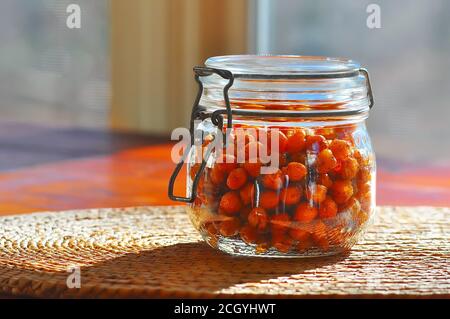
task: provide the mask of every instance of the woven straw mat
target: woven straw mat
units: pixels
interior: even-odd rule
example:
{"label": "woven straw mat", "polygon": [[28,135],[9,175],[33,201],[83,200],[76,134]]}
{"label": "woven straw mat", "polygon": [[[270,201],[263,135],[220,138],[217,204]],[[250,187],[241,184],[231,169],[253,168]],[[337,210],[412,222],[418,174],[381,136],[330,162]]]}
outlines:
{"label": "woven straw mat", "polygon": [[[137,207],[120,209],[97,209],[0,217],[0,292],[7,295],[43,297],[279,297],[331,297],[352,296],[405,297],[450,296],[449,238],[450,208],[434,208],[426,207],[406,208],[380,207],[376,220],[363,241],[355,246],[349,254],[317,259],[273,259],[230,256],[208,247],[193,228],[183,207]],[[79,273],[79,288],[67,285],[69,276]]]}

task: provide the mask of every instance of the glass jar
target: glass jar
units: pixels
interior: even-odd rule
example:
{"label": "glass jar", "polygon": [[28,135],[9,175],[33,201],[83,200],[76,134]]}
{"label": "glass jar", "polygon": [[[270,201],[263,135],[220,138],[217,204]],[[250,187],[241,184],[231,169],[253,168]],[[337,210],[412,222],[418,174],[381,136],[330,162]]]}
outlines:
{"label": "glass jar", "polygon": [[[253,256],[280,257],[307,257],[331,255],[349,250],[358,240],[366,229],[375,211],[375,159],[365,122],[373,102],[368,72],[354,61],[334,58],[299,56],[266,56],[236,55],[209,58],[203,67],[194,67],[195,77],[200,89],[192,111],[190,148],[185,152],[169,182],[169,198],[189,203],[188,212],[195,227],[210,246],[231,254]],[[185,161],[188,167],[187,196],[174,196],[173,185]]]}

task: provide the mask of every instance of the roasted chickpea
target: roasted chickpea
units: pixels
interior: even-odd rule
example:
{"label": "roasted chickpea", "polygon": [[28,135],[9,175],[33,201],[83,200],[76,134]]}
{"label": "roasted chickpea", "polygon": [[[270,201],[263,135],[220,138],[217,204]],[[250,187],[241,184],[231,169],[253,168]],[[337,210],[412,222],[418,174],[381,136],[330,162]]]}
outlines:
{"label": "roasted chickpea", "polygon": [[232,190],[236,190],[240,188],[246,184],[247,180],[247,174],[244,168],[234,168],[229,174],[227,180],[227,186]]}
{"label": "roasted chickpea", "polygon": [[260,172],[262,165],[260,162],[255,160],[254,162],[251,161],[243,163],[242,166],[245,169],[249,176],[253,177],[254,178],[258,177],[260,174]]}
{"label": "roasted chickpea", "polygon": [[294,154],[299,152],[305,149],[305,133],[300,128],[299,130],[295,130],[295,131],[292,135],[288,137],[286,151],[290,154]]}
{"label": "roasted chickpea", "polygon": [[358,177],[358,184],[366,183],[371,181],[372,177],[372,174],[370,168],[366,167],[361,167],[358,174],[357,179]]}
{"label": "roasted chickpea", "polygon": [[308,236],[308,238],[304,240],[298,241],[296,248],[299,252],[303,252],[311,248],[314,244],[311,238],[311,236]]}
{"label": "roasted chickpea", "polygon": [[270,221],[271,225],[272,232],[275,233],[281,233],[285,232],[289,228],[291,221],[289,215],[286,213],[280,213],[282,214],[277,214],[273,215]]}
{"label": "roasted chickpea", "polygon": [[349,199],[345,204],[341,205],[339,211],[342,212],[346,211],[352,214],[352,215],[356,215],[361,209],[361,205],[359,201],[354,197],[353,197]]}
{"label": "roasted chickpea", "polygon": [[312,206],[308,203],[305,202],[298,205],[294,215],[294,220],[300,222],[306,223],[310,222],[316,218],[318,214],[318,209]]}
{"label": "roasted chickpea", "polygon": [[240,212],[239,216],[242,222],[246,223],[248,220],[248,216],[250,213],[252,209],[250,206],[244,206],[240,211]]}
{"label": "roasted chickpea", "polygon": [[333,182],[329,175],[330,174],[324,173],[326,174],[319,174],[317,181],[317,183],[322,185],[328,188],[330,188],[332,186]]}
{"label": "roasted chickpea", "polygon": [[261,179],[263,186],[269,189],[275,190],[279,190],[283,185],[284,181],[283,180],[283,176],[281,170],[279,170],[275,173],[271,174],[264,174]]}
{"label": "roasted chickpea", "polygon": [[209,178],[213,184],[218,185],[222,184],[225,180],[227,176],[226,177],[226,172],[221,170],[215,165],[214,167],[209,170]]}
{"label": "roasted chickpea", "polygon": [[343,179],[354,179],[357,174],[359,169],[359,165],[356,159],[355,159],[351,157],[344,159],[341,163],[339,171],[337,171],[337,174]]}
{"label": "roasted chickpea", "polygon": [[307,172],[306,166],[302,164],[297,162],[290,162],[287,166],[287,174],[289,178],[289,181],[294,181],[292,182],[300,181],[306,176]]}
{"label": "roasted chickpea", "polygon": [[336,159],[340,160],[344,160],[345,159],[351,155],[351,147],[349,143],[347,141],[338,139],[335,139],[331,142],[329,147]]}
{"label": "roasted chickpea", "polygon": [[327,187],[320,185],[316,184],[312,184],[307,187],[306,196],[306,198],[316,204],[320,204],[323,200],[325,200],[327,192]]}
{"label": "roasted chickpea", "polygon": [[248,205],[252,203],[253,199],[254,191],[254,185],[251,183],[247,183],[245,186],[240,189],[239,193],[241,200],[244,205]]}
{"label": "roasted chickpea", "polygon": [[253,244],[256,243],[258,235],[256,229],[255,229],[249,225],[245,225],[247,226],[242,227],[240,231],[240,235],[243,241],[249,244]]}
{"label": "roasted chickpea", "polygon": [[370,182],[365,182],[367,183],[358,183],[357,188],[357,196],[363,196],[371,190],[371,186]]}
{"label": "roasted chickpea", "polygon": [[228,154],[223,154],[219,162],[218,160],[215,165],[217,168],[217,169],[226,173],[230,173],[230,172],[238,167],[235,156]]}
{"label": "roasted chickpea", "polygon": [[254,210],[253,208],[248,216],[248,221],[249,225],[255,228],[260,231],[265,230],[269,223],[269,218],[267,213],[264,209],[260,208],[254,208]]}
{"label": "roasted chickpea", "polygon": [[335,201],[329,196],[327,196],[324,201],[320,203],[319,210],[319,218],[325,219],[326,218],[332,218],[336,216],[338,209],[338,207]]}
{"label": "roasted chickpea", "polygon": [[[270,155],[272,151],[276,151],[278,153],[282,153],[286,151],[287,143],[288,143],[288,139],[284,133],[280,130],[277,128],[273,128],[268,131],[267,140],[269,153]],[[278,140],[278,150],[272,150],[272,137]]]}
{"label": "roasted chickpea", "polygon": [[265,209],[271,209],[276,208],[279,202],[279,196],[276,192],[272,191],[264,191],[260,193],[260,206]]}
{"label": "roasted chickpea", "polygon": [[315,133],[323,136],[327,139],[332,140],[330,139],[335,139],[337,136],[337,134],[334,128],[328,127],[324,128],[323,128],[315,130]]}
{"label": "roasted chickpea", "polygon": [[332,170],[337,166],[337,161],[332,152],[328,149],[324,149],[318,154],[316,162],[317,162],[317,171],[320,173],[327,173]]}
{"label": "roasted chickpea", "polygon": [[305,140],[306,142],[306,148],[315,152],[318,152],[324,150],[326,147],[327,149],[327,144],[326,140],[323,136],[319,135],[307,135]]}
{"label": "roasted chickpea", "polygon": [[370,210],[370,209],[372,202],[372,195],[370,191],[361,196],[359,196],[359,200],[361,204],[361,208],[364,212],[368,213]]}
{"label": "roasted chickpea", "polygon": [[273,233],[272,236],[272,246],[281,252],[286,253],[291,249],[293,242],[292,238],[290,238],[287,234],[283,233]]}
{"label": "roasted chickpea", "polygon": [[233,217],[233,218],[228,219],[221,222],[220,223],[219,230],[220,234],[224,236],[229,237],[236,235],[239,231],[240,226],[240,222],[238,218]]}
{"label": "roasted chickpea", "polygon": [[292,228],[289,230],[289,234],[294,240],[301,241],[306,241],[310,237],[310,233],[308,231],[298,228]]}
{"label": "roasted chickpea", "polygon": [[220,201],[219,207],[221,208],[224,213],[230,215],[237,214],[242,207],[242,203],[238,192],[232,191],[225,193],[222,197]]}
{"label": "roasted chickpea", "polygon": [[300,200],[302,195],[302,191],[301,187],[297,186],[290,186],[286,188],[285,188],[281,191],[280,196],[281,201],[285,203],[287,205],[292,205],[298,203]]}
{"label": "roasted chickpea", "polygon": [[353,194],[353,187],[351,181],[345,180],[336,180],[331,188],[332,196],[334,200],[337,204],[343,204],[351,198]]}

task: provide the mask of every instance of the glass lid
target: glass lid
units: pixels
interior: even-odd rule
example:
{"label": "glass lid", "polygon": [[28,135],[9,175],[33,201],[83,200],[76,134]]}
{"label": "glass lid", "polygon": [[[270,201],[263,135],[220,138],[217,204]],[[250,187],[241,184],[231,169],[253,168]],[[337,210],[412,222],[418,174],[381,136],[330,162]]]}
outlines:
{"label": "glass lid", "polygon": [[231,70],[235,77],[253,78],[256,77],[279,78],[301,77],[309,78],[313,77],[328,78],[351,77],[358,73],[361,65],[355,61],[341,58],[333,58],[317,56],[276,55],[230,55],[228,56],[220,56],[212,57],[206,60],[205,65],[212,68]]}

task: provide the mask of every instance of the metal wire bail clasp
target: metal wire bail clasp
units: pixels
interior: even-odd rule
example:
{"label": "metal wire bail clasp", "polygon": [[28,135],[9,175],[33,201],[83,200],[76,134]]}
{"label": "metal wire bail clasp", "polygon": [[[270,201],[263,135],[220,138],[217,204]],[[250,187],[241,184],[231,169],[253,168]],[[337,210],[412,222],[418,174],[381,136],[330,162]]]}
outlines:
{"label": "metal wire bail clasp", "polygon": [[359,72],[362,73],[366,80],[367,84],[367,92],[369,100],[369,106],[370,110],[373,106],[374,104],[374,101],[372,89],[369,74],[366,68],[361,68],[360,67]]}
{"label": "metal wire bail clasp", "polygon": [[224,86],[223,91],[224,100],[226,108],[227,120],[227,127],[232,128],[232,114],[228,92],[234,81],[234,77],[231,71],[199,66],[195,66],[193,70],[195,74],[195,79],[198,84],[199,88],[197,95],[192,108],[190,123],[190,132],[191,140],[189,145],[184,152],[180,161],[176,166],[175,169],[170,178],[168,188],[168,195],[171,200],[189,203],[193,203],[197,195],[197,189],[200,178],[205,168],[213,148],[212,144],[208,145],[205,155],[203,157],[201,165],[195,175],[192,185],[192,189],[189,197],[174,195],[174,187],[177,177],[188,157],[195,140],[195,119],[204,119],[210,117],[213,123],[221,128],[222,130],[223,118],[218,118],[216,113],[213,118],[212,114],[206,113],[203,108],[199,105],[203,92],[203,84],[199,77],[209,76],[213,74],[216,74],[229,82]]}

